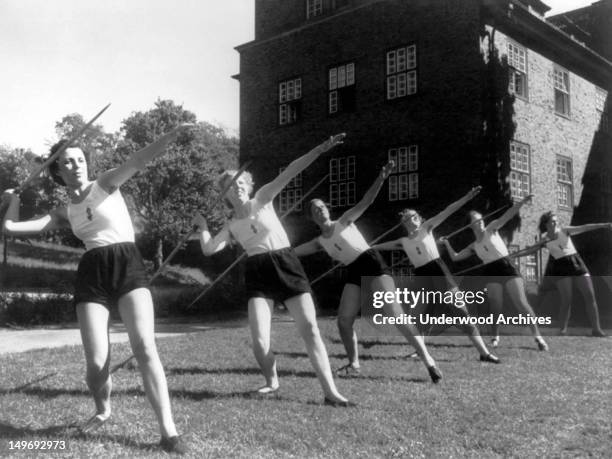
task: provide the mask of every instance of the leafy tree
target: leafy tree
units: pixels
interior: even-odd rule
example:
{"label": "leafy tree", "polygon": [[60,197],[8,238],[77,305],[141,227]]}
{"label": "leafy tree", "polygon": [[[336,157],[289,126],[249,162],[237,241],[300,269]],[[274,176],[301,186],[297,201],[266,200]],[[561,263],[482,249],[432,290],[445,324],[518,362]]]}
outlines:
{"label": "leafy tree", "polygon": [[238,156],[238,139],[229,136],[221,129],[204,122],[198,122],[195,115],[169,100],[157,100],[153,109],[146,112],[136,112],[123,121],[121,129],[123,136],[115,152],[105,158],[105,167],[110,167],[124,161],[131,154],[149,144],[162,134],[181,123],[195,123],[194,127],[183,132],[161,157],[152,162],[147,168],[122,186],[140,234],[140,241],[145,257],[153,258],[154,266],[158,268],[164,257],[164,250],[168,251],[189,227],[191,218],[196,211],[205,213],[214,227],[222,216],[222,205],[215,205],[217,194],[214,182],[221,169],[235,166]]}

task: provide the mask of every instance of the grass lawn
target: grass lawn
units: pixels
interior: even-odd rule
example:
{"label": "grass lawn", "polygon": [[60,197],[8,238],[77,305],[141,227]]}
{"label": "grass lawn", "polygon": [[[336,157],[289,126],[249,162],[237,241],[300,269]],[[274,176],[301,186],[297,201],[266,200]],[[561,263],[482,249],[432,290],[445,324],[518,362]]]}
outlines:
{"label": "grass lawn", "polygon": [[[421,362],[405,357],[412,350],[397,337],[363,339],[362,357],[363,373],[360,377],[336,380],[341,392],[359,404],[356,408],[335,408],[322,406],[322,393],[293,324],[281,316],[273,325],[273,346],[277,354],[281,386],[279,396],[263,400],[249,396],[249,391],[261,385],[263,381],[250,350],[248,328],[220,326],[208,331],[157,341],[166,368],[176,421],[193,449],[192,457],[476,457],[609,456],[612,439],[612,390],[610,341],[579,336],[549,338],[550,353],[538,353],[530,336],[503,337],[497,353],[504,361],[500,366],[477,362],[477,354],[465,337],[431,337],[430,348],[445,376],[440,385],[432,385]],[[87,419],[94,410],[84,382],[84,358],[80,347],[61,348],[0,356],[0,456],[7,453],[9,440],[66,440],[68,449],[61,454],[66,457],[101,456],[164,457],[153,447],[159,440],[154,416],[145,398],[138,371],[124,368],[114,375],[113,418],[98,433],[82,436],[69,424]],[[343,350],[333,320],[321,320],[320,324],[334,368],[344,365]],[[114,345],[112,362],[119,362],[131,353],[127,345]],[[14,457],[30,457],[36,454],[13,452]]]}

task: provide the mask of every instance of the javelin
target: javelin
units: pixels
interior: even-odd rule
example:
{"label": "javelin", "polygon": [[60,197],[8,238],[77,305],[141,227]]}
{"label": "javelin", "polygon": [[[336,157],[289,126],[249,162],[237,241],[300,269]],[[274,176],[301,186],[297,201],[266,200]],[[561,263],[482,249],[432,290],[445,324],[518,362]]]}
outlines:
{"label": "javelin", "polygon": [[[537,247],[539,251],[542,247],[541,246],[542,241],[541,241],[533,245],[519,251],[509,254],[506,258],[510,259],[519,258],[527,254],[532,250]],[[485,262],[473,266],[452,274],[455,276],[461,275],[465,273],[481,267],[492,262],[483,263]]]}
{"label": "javelin", "polygon": [[[162,263],[155,273],[151,276],[150,282],[152,283],[155,278],[160,274],[170,261],[182,247],[192,234],[194,234],[197,228],[195,226],[181,238],[176,246],[168,256]],[[237,181],[240,176],[246,169],[250,165],[252,161],[249,160],[242,165],[236,173],[231,180],[222,190],[216,201],[212,207],[216,206],[220,202],[221,202],[233,184]]]}
{"label": "javelin", "polygon": [[[216,284],[235,266],[246,257],[246,252],[244,252],[233,262],[210,284],[188,305],[186,309],[189,309],[209,291]],[[330,176],[327,174],[307,191],[300,200],[294,203],[293,206],[283,213],[280,218],[282,220],[297,208],[297,206],[303,202],[305,198],[313,192],[324,181]]]}
{"label": "javelin", "polygon": [[[396,229],[403,223],[400,220],[400,222],[371,241],[369,244],[370,245],[374,244],[387,235]],[[342,263],[337,263],[325,272],[312,281],[311,284],[312,285],[320,280],[325,277],[339,267],[342,266]]]}
{"label": "javelin", "polygon": [[473,221],[468,224],[463,226],[451,233],[442,237],[448,238],[452,237],[457,234],[468,228],[474,223],[483,220],[488,217],[497,213],[502,210],[506,209],[509,206],[505,205],[485,215],[478,219]]}
{"label": "javelin", "polygon": [[37,177],[40,173],[56,160],[56,158],[74,143],[86,130],[90,128],[93,124],[111,104],[109,103],[99,112],[85,125],[57,150],[56,152],[49,156],[37,170],[30,174],[22,184],[17,188],[16,192],[21,190]]}

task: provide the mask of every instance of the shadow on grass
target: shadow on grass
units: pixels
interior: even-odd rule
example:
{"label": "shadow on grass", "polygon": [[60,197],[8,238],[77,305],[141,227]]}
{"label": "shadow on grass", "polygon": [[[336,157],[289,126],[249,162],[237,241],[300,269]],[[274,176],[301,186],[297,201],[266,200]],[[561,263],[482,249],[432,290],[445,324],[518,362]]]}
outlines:
{"label": "shadow on grass", "polygon": [[[79,431],[75,423],[50,426],[38,429],[27,427],[19,427],[0,421],[0,439],[9,439],[15,441],[22,439],[26,440],[29,438],[39,441],[44,437],[59,438],[63,440],[74,439],[72,440],[97,441],[104,440],[135,449],[151,451],[157,447],[157,443],[143,443],[137,442],[127,436],[106,434],[85,434]],[[65,452],[71,450],[70,445],[67,441]],[[61,450],[52,450],[53,453],[61,452]]]}
{"label": "shadow on grass", "polygon": [[[359,354],[359,360],[367,361],[382,360],[387,360],[391,361],[398,360],[404,360],[408,358],[408,354],[400,354],[393,356],[384,356],[364,354]],[[308,355],[306,353],[298,352],[275,352],[275,356],[280,356],[292,358],[308,358]],[[346,354],[329,354],[328,357],[338,359],[345,359],[347,358]]]}

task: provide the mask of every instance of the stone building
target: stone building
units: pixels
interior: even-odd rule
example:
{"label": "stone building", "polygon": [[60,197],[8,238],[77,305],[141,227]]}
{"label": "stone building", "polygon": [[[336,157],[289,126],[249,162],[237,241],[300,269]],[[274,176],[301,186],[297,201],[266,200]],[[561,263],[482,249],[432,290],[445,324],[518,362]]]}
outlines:
{"label": "stone building", "polygon": [[[563,224],[612,220],[612,139],[606,104],[612,81],[610,46],[610,0],[595,2],[597,20],[578,20],[569,13],[550,21],[544,16],[550,7],[537,0],[255,0],[255,40],[238,46],[240,62],[241,161],[252,159],[255,181],[260,184],[272,179],[284,165],[334,133],[347,132],[346,143],[320,159],[284,190],[277,203],[280,214],[327,174],[327,178],[312,196],[328,200],[337,216],[360,199],[388,158],[396,159],[397,167],[375,202],[358,223],[370,241],[398,222],[397,212],[406,207],[417,209],[427,218],[478,184],[484,191],[470,206],[486,214],[531,193],[535,200],[504,232],[513,251],[535,243],[539,216],[548,209],[557,212]],[[592,270],[599,274],[610,274],[611,235],[599,230],[576,238]],[[286,221],[293,243],[301,243],[316,234],[303,211],[294,212]],[[528,281],[537,282],[544,268],[547,252],[520,260],[521,271]],[[465,223],[465,212],[460,212],[439,228],[438,235],[444,235]],[[458,248],[471,241],[470,230],[452,240]],[[313,275],[324,270],[321,257],[307,267]],[[400,253],[391,255],[393,263],[403,258]]]}

